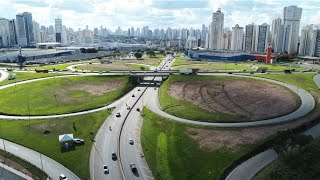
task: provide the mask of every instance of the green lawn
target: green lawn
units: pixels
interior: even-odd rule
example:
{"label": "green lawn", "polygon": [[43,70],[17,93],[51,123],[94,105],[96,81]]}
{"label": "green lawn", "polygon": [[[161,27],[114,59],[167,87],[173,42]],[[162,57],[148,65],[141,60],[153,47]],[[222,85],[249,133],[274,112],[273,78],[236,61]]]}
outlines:
{"label": "green lawn", "polygon": [[143,113],[144,118],[142,130],[141,140],[146,160],[155,178],[160,180],[187,180],[218,179],[224,169],[231,165],[233,161],[249,151],[254,145],[247,145],[236,150],[231,150],[226,148],[222,148],[215,150],[205,150],[200,148],[198,143],[186,134],[186,129],[190,127],[197,128],[201,128],[185,124],[180,123],[163,118],[153,113],[144,107]]}
{"label": "green lawn", "polygon": [[50,65],[36,66],[29,67],[29,66],[23,68],[26,69],[32,69],[30,70],[39,69],[44,69],[51,70],[56,69],[63,70],[67,70],[67,67],[73,65],[79,64],[90,63],[88,62],[93,63],[98,61],[80,61],[80,62],[64,63]]}
{"label": "green lawn", "polygon": [[257,63],[256,66],[261,67],[265,67],[269,69],[267,70],[270,70],[281,71],[289,69],[302,70],[306,70],[307,68],[300,67],[294,66],[289,66],[274,64],[275,65],[271,64]]}
{"label": "green lawn", "polygon": [[147,66],[135,64],[127,64],[122,62],[124,61],[119,61],[121,62],[115,62],[108,64],[89,64],[76,66],[76,68],[74,69],[81,70],[85,70],[98,71],[102,71],[119,70],[149,70],[149,67]]}
{"label": "green lawn", "polygon": [[255,76],[272,79],[288,83],[302,88],[310,92],[317,92],[319,93],[317,85],[315,84],[313,80],[313,75],[314,77],[315,73],[295,73],[291,74],[255,74],[250,76]]}
{"label": "green lawn", "polygon": [[[30,109],[30,115],[37,115],[60,114],[80,111],[97,108],[108,104],[121,97],[134,87],[129,80],[129,76],[74,76],[72,77],[67,77],[55,78],[47,80],[33,82],[15,86],[1,90],[0,91],[1,96],[0,103],[0,114],[28,115]],[[105,89],[111,88],[108,92]],[[112,90],[112,84],[115,84]]]}
{"label": "green lawn", "polygon": [[[250,70],[251,68],[249,64],[230,63],[211,63],[207,62],[207,64],[202,64],[184,65],[180,66],[174,69],[180,70],[182,69],[195,68],[209,70]],[[196,61],[195,62],[196,64]]]}
{"label": "green lawn", "polygon": [[[1,137],[30,148],[40,152],[54,159],[68,168],[82,179],[90,179],[89,168],[89,160],[92,143],[90,139],[90,132],[96,133],[108,115],[107,111],[100,111],[100,112],[89,114],[71,117],[51,119],[41,120],[0,120],[0,126],[2,133]],[[73,133],[75,138],[81,138],[85,140],[85,144],[80,146],[76,146],[75,150],[67,152],[61,152],[58,140],[58,135]],[[50,133],[45,134],[45,130]]]}
{"label": "green lawn", "polygon": [[299,150],[288,156],[277,160],[272,163],[266,167],[261,171],[253,178],[256,180],[267,180],[271,179],[276,180],[310,180],[319,179],[320,175],[319,168],[320,170],[320,138],[317,138],[310,144],[300,152]]}
{"label": "green lawn", "polygon": [[56,76],[64,75],[62,74],[45,73],[26,72],[10,72],[10,71],[7,73],[14,74],[15,74],[15,79],[11,80],[7,79],[1,82],[0,81],[0,86],[3,85],[17,82],[33,79],[45,77]]}

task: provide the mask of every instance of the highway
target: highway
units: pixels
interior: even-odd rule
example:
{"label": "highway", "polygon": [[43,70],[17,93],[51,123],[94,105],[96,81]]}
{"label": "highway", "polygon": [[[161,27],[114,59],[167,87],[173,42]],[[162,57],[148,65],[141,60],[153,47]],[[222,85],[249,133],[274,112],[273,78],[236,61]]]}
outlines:
{"label": "highway", "polygon": [[[142,111],[143,103],[148,97],[143,94],[146,89],[153,89],[146,87],[135,87],[132,92],[127,94],[117,106],[110,116],[107,119],[99,130],[94,140],[95,141],[91,151],[90,162],[90,174],[92,180],[111,179],[153,179],[152,174],[148,167],[147,163],[141,155],[143,152],[140,141],[140,129],[142,125],[142,118],[136,109],[140,108]],[[130,167],[131,162],[135,164],[137,168],[137,172],[133,173]],[[109,174],[104,174],[103,169],[103,165],[107,165],[109,169]],[[118,160],[113,160],[111,157],[112,152],[117,152]],[[133,145],[129,144],[129,138],[131,138],[135,141]],[[166,60],[160,63],[160,67],[165,66],[166,64]],[[156,79],[152,77],[146,77],[145,80]],[[122,117],[116,117],[116,113],[120,113]],[[133,94],[136,97],[132,97]],[[109,129],[110,126],[112,130]]]}

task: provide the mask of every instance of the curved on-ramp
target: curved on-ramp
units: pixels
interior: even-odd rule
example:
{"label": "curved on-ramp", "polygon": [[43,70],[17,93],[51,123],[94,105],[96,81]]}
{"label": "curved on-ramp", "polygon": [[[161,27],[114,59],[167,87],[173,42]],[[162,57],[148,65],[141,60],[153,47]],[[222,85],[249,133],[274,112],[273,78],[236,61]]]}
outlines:
{"label": "curved on-ramp", "polygon": [[306,115],[311,111],[312,111],[315,106],[315,101],[312,95],[308,92],[303,89],[296,86],[275,80],[256,77],[239,75],[221,74],[210,73],[205,75],[230,76],[234,76],[248,78],[257,79],[266,81],[278,84],[288,88],[294,92],[299,96],[301,100],[301,104],[299,108],[293,112],[289,114],[279,117],[268,119],[257,121],[248,122],[230,123],[220,123],[204,122],[187,119],[182,118],[174,116],[163,111],[160,108],[158,97],[158,91],[149,91],[147,96],[151,98],[147,104],[150,110],[162,116],[179,122],[192,124],[205,126],[220,127],[246,127],[266,125],[282,123],[295,120]]}

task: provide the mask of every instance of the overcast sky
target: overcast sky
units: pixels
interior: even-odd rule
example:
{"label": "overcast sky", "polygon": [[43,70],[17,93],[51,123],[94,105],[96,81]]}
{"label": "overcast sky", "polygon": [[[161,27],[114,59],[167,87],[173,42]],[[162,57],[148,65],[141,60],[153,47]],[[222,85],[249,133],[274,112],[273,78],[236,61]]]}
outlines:
{"label": "overcast sky", "polygon": [[178,28],[186,27],[201,28],[202,24],[208,25],[210,23],[212,14],[217,8],[221,8],[225,16],[225,27],[231,27],[237,24],[244,26],[250,23],[261,24],[265,22],[271,24],[272,19],[278,17],[282,17],[283,7],[291,5],[296,5],[303,8],[301,26],[308,24],[320,24],[320,0],[239,0],[199,0],[195,1],[185,0],[94,0],[0,0],[0,17],[11,19],[18,13],[25,12],[31,12],[34,20],[45,26],[54,25],[54,18],[61,17],[63,25],[76,29],[79,28],[83,29],[87,24],[92,29],[101,25],[113,30],[119,26],[123,28],[148,26],[153,29],[156,28],[165,28],[169,27]]}

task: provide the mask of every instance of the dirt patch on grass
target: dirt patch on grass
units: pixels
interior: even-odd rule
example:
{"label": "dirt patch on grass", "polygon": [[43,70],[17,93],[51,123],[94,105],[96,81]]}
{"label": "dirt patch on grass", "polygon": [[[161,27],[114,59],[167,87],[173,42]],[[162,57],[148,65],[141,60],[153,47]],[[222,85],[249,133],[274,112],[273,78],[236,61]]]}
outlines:
{"label": "dirt patch on grass", "polygon": [[[315,119],[320,118],[320,108],[318,107],[308,115],[298,120],[289,123],[271,126],[254,127],[250,128],[244,128],[237,130],[229,129],[231,130],[219,130],[217,129],[213,130],[198,128],[186,128],[185,133],[190,137],[196,141],[201,149],[208,151],[210,151],[222,148],[226,148],[232,151],[237,151],[245,145],[252,144],[261,140],[265,139],[271,135],[273,135],[280,131],[282,131],[295,128],[307,122]],[[310,92],[316,99],[320,99],[320,95],[315,92]]]}
{"label": "dirt patch on grass", "polygon": [[260,120],[287,114],[298,108],[299,104],[294,94],[287,89],[279,85],[267,83],[263,81],[259,81],[247,79],[225,79],[216,79],[190,80],[179,81],[172,83],[169,89],[169,94],[177,99],[186,101],[198,106],[203,109],[210,112],[219,112],[246,118],[249,120]]}
{"label": "dirt patch on grass", "polygon": [[123,82],[121,81],[113,81],[109,82],[105,82],[97,84],[78,84],[74,86],[70,87],[70,89],[75,90],[83,90],[91,94],[92,95],[102,95],[109,92],[113,91],[120,88],[123,84]]}

